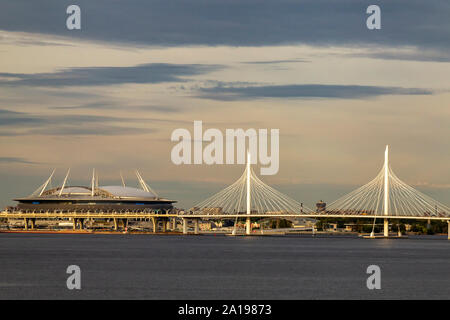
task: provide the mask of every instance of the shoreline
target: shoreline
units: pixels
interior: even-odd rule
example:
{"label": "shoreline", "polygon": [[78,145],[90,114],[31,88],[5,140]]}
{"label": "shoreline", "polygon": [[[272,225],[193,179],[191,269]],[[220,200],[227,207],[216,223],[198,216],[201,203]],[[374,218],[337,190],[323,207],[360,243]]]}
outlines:
{"label": "shoreline", "polygon": [[151,232],[142,232],[136,231],[138,232],[132,231],[128,232],[120,231],[105,231],[83,230],[23,230],[17,229],[19,230],[0,230],[0,233],[5,233],[36,234],[115,234],[119,235],[134,234],[141,234],[170,235],[182,235],[182,232],[155,232],[157,233]]}
{"label": "shoreline", "polygon": [[[249,235],[243,233],[239,233],[234,235],[228,232],[221,231],[213,232],[209,231],[196,234],[192,233],[184,234],[179,231],[160,232],[144,231],[116,231],[74,230],[23,230],[19,229],[15,230],[0,230],[0,234],[70,234],[93,235],[166,235],[197,236],[213,236],[236,237],[301,237],[301,236],[314,238],[327,237],[343,237],[359,239],[408,239],[409,237],[418,238],[426,238],[431,235],[410,233],[399,236],[393,232],[389,237],[385,237],[380,234],[376,235],[375,238],[370,238],[368,233],[344,232],[318,232],[314,233],[308,232],[290,232],[276,231],[272,232],[266,231],[263,233],[256,232]],[[448,235],[447,234],[440,234],[435,234],[431,236],[439,236],[443,237]]]}

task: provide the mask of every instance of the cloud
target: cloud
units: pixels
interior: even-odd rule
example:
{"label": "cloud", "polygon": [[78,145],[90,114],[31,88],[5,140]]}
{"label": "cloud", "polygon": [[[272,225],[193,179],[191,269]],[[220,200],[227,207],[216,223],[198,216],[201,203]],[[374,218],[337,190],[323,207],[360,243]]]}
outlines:
{"label": "cloud", "polygon": [[161,113],[176,113],[181,111],[183,109],[176,107],[167,106],[149,105],[130,105],[122,104],[112,101],[101,101],[72,106],[57,106],[49,107],[49,109],[62,110],[78,110],[82,109],[87,110],[124,110],[143,111],[147,111]]}
{"label": "cloud", "polygon": [[83,135],[106,135],[110,136],[115,135],[126,135],[145,134],[157,132],[158,130],[151,128],[142,128],[130,127],[107,125],[97,125],[73,126],[69,126],[47,127],[32,129],[27,131],[27,134],[34,135],[58,135],[56,136],[74,135],[78,136]]}
{"label": "cloud", "polygon": [[[143,117],[139,118],[128,118],[108,116],[68,114],[59,115],[35,114],[5,110],[0,110],[0,136],[9,136],[32,135],[38,134],[41,135],[119,135],[142,134],[152,133],[158,130],[153,127],[143,127],[142,124],[177,123],[191,123],[183,120],[167,119],[147,118]],[[136,126],[137,123],[142,126]]]}
{"label": "cloud", "polygon": [[441,52],[433,50],[422,50],[415,48],[410,48],[399,50],[393,50],[388,48],[380,49],[374,49],[372,48],[364,52],[356,53],[344,54],[345,57],[366,58],[374,59],[393,60],[417,61],[424,62],[439,62],[446,63],[450,62],[450,54],[447,52]]}
{"label": "cloud", "polygon": [[73,46],[72,44],[61,41],[50,41],[37,39],[37,38],[32,36],[21,34],[17,34],[13,37],[9,36],[8,32],[0,31],[0,42],[4,45],[9,44],[7,45],[30,46],[30,45],[37,46]]}
{"label": "cloud", "polygon": [[446,0],[411,0],[407,1],[389,0],[378,0],[376,4],[381,7],[382,30],[368,30],[366,26],[366,8],[374,2],[367,0],[305,0],[301,1],[287,0],[191,0],[158,0],[154,1],[140,0],[117,1],[101,0],[78,0],[77,5],[81,7],[82,25],[81,30],[67,30],[65,24],[67,16],[65,12],[71,1],[41,0],[38,5],[25,0],[2,1],[0,5],[0,29],[7,30],[48,34],[72,38],[149,46],[224,45],[235,46],[264,46],[288,44],[337,45],[354,45],[413,46],[423,48],[437,48],[444,52],[450,47],[450,3]]}
{"label": "cloud", "polygon": [[179,82],[186,81],[185,76],[191,76],[205,73],[219,69],[220,67],[216,65],[208,65],[192,64],[188,65],[176,64],[145,64],[128,67],[86,67],[65,69],[51,73],[37,73],[33,74],[11,73],[0,73],[0,77],[9,78],[0,80],[0,86],[24,86],[53,87],[105,85],[128,84],[126,83],[141,84],[150,83]]}
{"label": "cloud", "polygon": [[433,93],[432,90],[415,88],[388,87],[376,86],[346,85],[298,84],[292,85],[273,85],[251,86],[217,86],[200,88],[198,97],[209,99],[226,101],[243,100],[266,98],[327,98],[350,99],[357,99],[387,95],[429,95]]}
{"label": "cloud", "polygon": [[[30,113],[10,111],[8,110],[0,110],[0,126],[5,127],[15,127],[18,125],[53,125],[64,124],[77,125],[89,123],[121,122],[125,119],[107,116],[87,115],[72,115],[68,114],[64,115],[34,115]],[[135,121],[140,119],[129,119]]]}
{"label": "cloud", "polygon": [[29,125],[35,125],[41,123],[46,123],[45,119],[40,118],[26,113],[12,111],[0,109],[0,127],[2,126],[6,126]]}
{"label": "cloud", "polygon": [[284,60],[276,60],[258,61],[248,61],[240,62],[243,64],[274,64],[293,63],[298,63],[309,62],[311,61],[300,59],[288,59]]}
{"label": "cloud", "polygon": [[20,157],[0,157],[0,164],[3,163],[13,163],[30,164],[36,164],[36,163],[25,159]]}

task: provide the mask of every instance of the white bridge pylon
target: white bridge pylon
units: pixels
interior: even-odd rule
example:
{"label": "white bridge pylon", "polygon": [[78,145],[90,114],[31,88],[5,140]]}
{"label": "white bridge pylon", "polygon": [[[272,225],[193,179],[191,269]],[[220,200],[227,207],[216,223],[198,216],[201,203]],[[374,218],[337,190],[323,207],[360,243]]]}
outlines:
{"label": "white bridge pylon", "polygon": [[214,195],[200,203],[194,206],[191,210],[197,213],[210,214],[242,214],[244,218],[246,214],[257,213],[261,214],[268,213],[280,213],[293,214],[310,213],[311,210],[261,181],[256,175],[250,165],[250,155],[248,155],[247,165],[245,170],[241,177],[231,185]]}
{"label": "white bridge pylon", "polygon": [[[381,219],[384,216],[445,217],[450,217],[450,208],[440,203],[428,196],[411,187],[399,179],[392,170],[389,164],[389,147],[386,146],[384,166],[377,176],[370,182],[333,202],[327,206],[327,214],[360,215],[366,214],[371,215],[379,215]],[[387,224],[385,219],[385,236],[387,236],[386,231]]]}

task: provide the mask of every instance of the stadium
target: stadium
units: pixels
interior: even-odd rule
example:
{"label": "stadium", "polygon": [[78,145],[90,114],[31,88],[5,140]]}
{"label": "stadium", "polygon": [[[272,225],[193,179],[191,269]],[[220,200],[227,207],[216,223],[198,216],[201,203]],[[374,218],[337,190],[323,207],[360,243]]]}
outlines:
{"label": "stadium", "polygon": [[91,186],[70,186],[66,185],[70,170],[67,173],[62,185],[55,188],[47,189],[55,172],[55,169],[45,183],[29,196],[13,199],[19,203],[14,207],[9,207],[8,211],[34,212],[39,213],[49,212],[100,213],[147,213],[151,212],[166,213],[173,209],[173,204],[177,201],[166,199],[161,197],[152,189],[148,185],[143,179],[138,171],[135,172],[142,189],[126,186],[122,176],[122,185],[118,185],[98,186],[98,176],[93,169]]}

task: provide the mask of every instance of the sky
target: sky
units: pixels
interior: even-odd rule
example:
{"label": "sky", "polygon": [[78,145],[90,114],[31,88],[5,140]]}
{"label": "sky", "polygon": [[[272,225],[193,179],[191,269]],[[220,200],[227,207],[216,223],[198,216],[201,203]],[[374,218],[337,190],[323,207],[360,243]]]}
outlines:
{"label": "sky", "polygon": [[[402,180],[446,205],[450,205],[450,5],[447,0],[415,1],[375,1],[381,8],[381,30],[368,30],[366,9],[373,1],[348,0],[272,1],[258,0],[184,1],[25,1],[0,1],[0,207],[13,204],[12,198],[28,195],[41,185],[56,167],[53,185],[60,184],[70,166],[69,185],[89,185],[92,168],[98,169],[100,185],[120,184],[120,170],[129,186],[139,186],[133,172],[137,168],[147,183],[162,196],[178,201],[178,207],[189,208],[238,179],[244,169],[242,165],[174,165],[169,157],[175,144],[169,140],[174,129],[183,128],[193,132],[193,120],[202,120],[204,128],[280,129],[280,169],[276,175],[261,177],[263,181],[312,208],[319,199],[330,202],[372,179],[383,166],[385,144],[389,144],[392,169]],[[81,8],[81,30],[68,30],[66,8],[75,3]]]}

